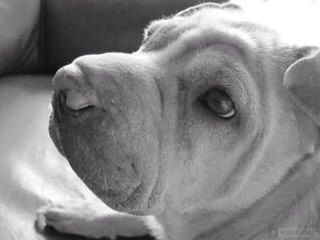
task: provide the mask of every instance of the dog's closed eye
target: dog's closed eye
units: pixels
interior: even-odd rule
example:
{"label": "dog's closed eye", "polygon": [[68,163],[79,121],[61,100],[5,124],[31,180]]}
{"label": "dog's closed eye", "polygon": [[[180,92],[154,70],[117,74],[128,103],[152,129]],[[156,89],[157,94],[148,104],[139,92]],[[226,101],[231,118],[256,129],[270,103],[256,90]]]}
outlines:
{"label": "dog's closed eye", "polygon": [[236,112],[236,110],[233,102],[231,98],[228,94],[227,92],[220,88],[216,87],[210,90],[201,96],[199,100],[204,106],[220,118],[229,119],[235,116]]}

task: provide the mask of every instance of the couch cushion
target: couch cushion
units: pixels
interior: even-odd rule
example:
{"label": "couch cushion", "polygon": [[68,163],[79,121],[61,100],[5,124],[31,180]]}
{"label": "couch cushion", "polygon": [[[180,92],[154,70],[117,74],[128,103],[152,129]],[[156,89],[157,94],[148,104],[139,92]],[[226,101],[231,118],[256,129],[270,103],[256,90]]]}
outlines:
{"label": "couch cushion", "polygon": [[39,64],[38,60],[39,30],[40,0],[0,0],[0,75],[12,72],[20,72],[24,71],[26,72],[35,71]]}
{"label": "couch cushion", "polygon": [[[50,202],[59,203],[72,200],[78,201],[82,200],[99,201],[74,173],[68,163],[57,151],[48,134],[48,128],[49,104],[51,96],[51,76],[12,76],[0,79],[0,184],[0,240],[84,240],[85,238],[59,234],[47,228],[46,234],[39,234],[34,226],[37,209]],[[146,237],[139,240],[151,239]]]}
{"label": "couch cushion", "polygon": [[[144,27],[152,20],[175,13],[199,2],[198,0],[81,0],[0,0],[0,76],[9,73],[28,73],[32,72],[53,73],[60,67],[68,63],[80,55],[113,51],[128,52],[136,50],[141,42]],[[226,0],[212,0],[216,2],[223,2]]]}
{"label": "couch cushion", "polygon": [[[46,6],[44,35],[45,37],[45,68],[47,72],[54,72],[59,67],[71,61],[76,57],[81,55],[93,53],[100,53],[110,51],[130,52],[136,50],[141,43],[143,30],[147,23],[151,20],[159,18],[163,16],[175,13],[183,9],[199,2],[199,0],[98,0],[46,0]],[[217,0],[214,2],[220,2],[223,0]]]}
{"label": "couch cushion", "polygon": [[82,198],[79,190],[80,182],[68,166],[67,162],[57,154],[49,138],[47,131],[49,108],[48,109],[51,92],[50,85],[51,78],[43,76],[41,77],[27,76],[13,76],[0,79],[0,113],[2,117],[0,119],[0,150],[1,154],[0,165],[0,240],[38,240],[42,239],[41,235],[37,234],[34,227],[34,222],[37,208],[51,201],[61,201],[72,198]]}

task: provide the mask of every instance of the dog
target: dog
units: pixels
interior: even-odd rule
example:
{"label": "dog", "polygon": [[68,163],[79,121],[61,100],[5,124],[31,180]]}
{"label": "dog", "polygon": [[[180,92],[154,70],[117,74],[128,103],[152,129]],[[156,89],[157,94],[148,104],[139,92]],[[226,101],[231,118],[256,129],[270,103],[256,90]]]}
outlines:
{"label": "dog", "polygon": [[154,21],[146,28],[144,40],[139,50],[131,54],[121,53],[110,53],[81,56],[57,72],[53,81],[55,91],[52,103],[53,108],[49,129],[52,140],[80,178],[105,204],[98,205],[87,202],[73,202],[49,205],[40,209],[37,217],[40,228],[49,225],[62,233],[71,233],[94,238],[123,236],[132,237],[150,233],[160,240],[271,239],[294,229],[295,239],[306,237],[306,230],[310,229],[308,237],[319,238],[320,180],[319,134],[320,114],[320,54],[316,36],[307,39],[303,32],[309,25],[289,31],[281,22],[271,23],[276,14],[263,6],[260,11],[250,9],[253,3],[247,5],[204,3],[185,10],[173,16]]}

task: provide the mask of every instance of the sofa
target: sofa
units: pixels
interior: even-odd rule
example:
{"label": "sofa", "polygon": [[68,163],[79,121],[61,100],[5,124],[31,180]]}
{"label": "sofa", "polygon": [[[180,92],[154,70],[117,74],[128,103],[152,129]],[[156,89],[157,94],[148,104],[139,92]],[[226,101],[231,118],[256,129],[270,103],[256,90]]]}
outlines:
{"label": "sofa", "polygon": [[[85,186],[72,170],[65,159],[57,153],[51,141],[47,130],[50,100],[52,92],[51,85],[51,79],[56,70],[80,55],[113,51],[131,52],[137,49],[142,39],[143,29],[150,20],[175,13],[189,6],[196,4],[199,0],[0,0],[0,240],[83,239],[81,237],[59,234],[51,229],[46,229],[45,233],[39,232],[34,224],[37,209],[42,206],[51,202],[83,199],[95,201],[99,201]],[[149,235],[139,239],[153,239]]]}

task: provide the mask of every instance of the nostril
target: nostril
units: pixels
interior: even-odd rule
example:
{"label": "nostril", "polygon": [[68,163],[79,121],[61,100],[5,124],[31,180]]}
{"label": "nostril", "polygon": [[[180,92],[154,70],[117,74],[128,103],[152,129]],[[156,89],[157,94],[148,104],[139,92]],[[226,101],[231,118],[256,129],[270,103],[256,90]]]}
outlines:
{"label": "nostril", "polygon": [[89,79],[85,79],[82,71],[76,64],[71,64],[60,69],[56,74],[53,80],[55,90],[55,101],[59,107],[63,110],[71,112],[77,112],[93,107],[98,107],[99,105],[98,96],[96,90],[91,87],[88,83]]}
{"label": "nostril", "polygon": [[63,106],[65,106],[66,102],[66,93],[64,91],[60,90],[56,95],[57,99],[57,101],[60,107]]}
{"label": "nostril", "polygon": [[74,90],[69,90],[67,93],[66,102],[66,106],[75,111],[83,110],[96,105],[96,100],[93,100],[93,97],[90,96],[89,92],[81,92]]}
{"label": "nostril", "polygon": [[91,97],[90,99],[90,95],[82,94],[77,91],[68,89],[59,89],[54,95],[54,107],[57,114],[61,115],[72,114],[76,116],[77,116],[79,112],[83,111],[96,106],[96,100]]}
{"label": "nostril", "polygon": [[54,94],[54,98],[53,105],[55,112],[56,116],[60,118],[59,119],[63,116],[71,115],[78,116],[79,111],[82,110],[83,110],[89,107],[87,104],[86,107],[75,109],[69,106],[68,101],[69,93],[68,95],[68,90],[60,90]]}
{"label": "nostril", "polygon": [[60,90],[54,94],[54,108],[57,114],[62,115],[69,113],[73,110],[71,109],[69,109],[66,104],[67,98],[66,92],[64,90]]}

